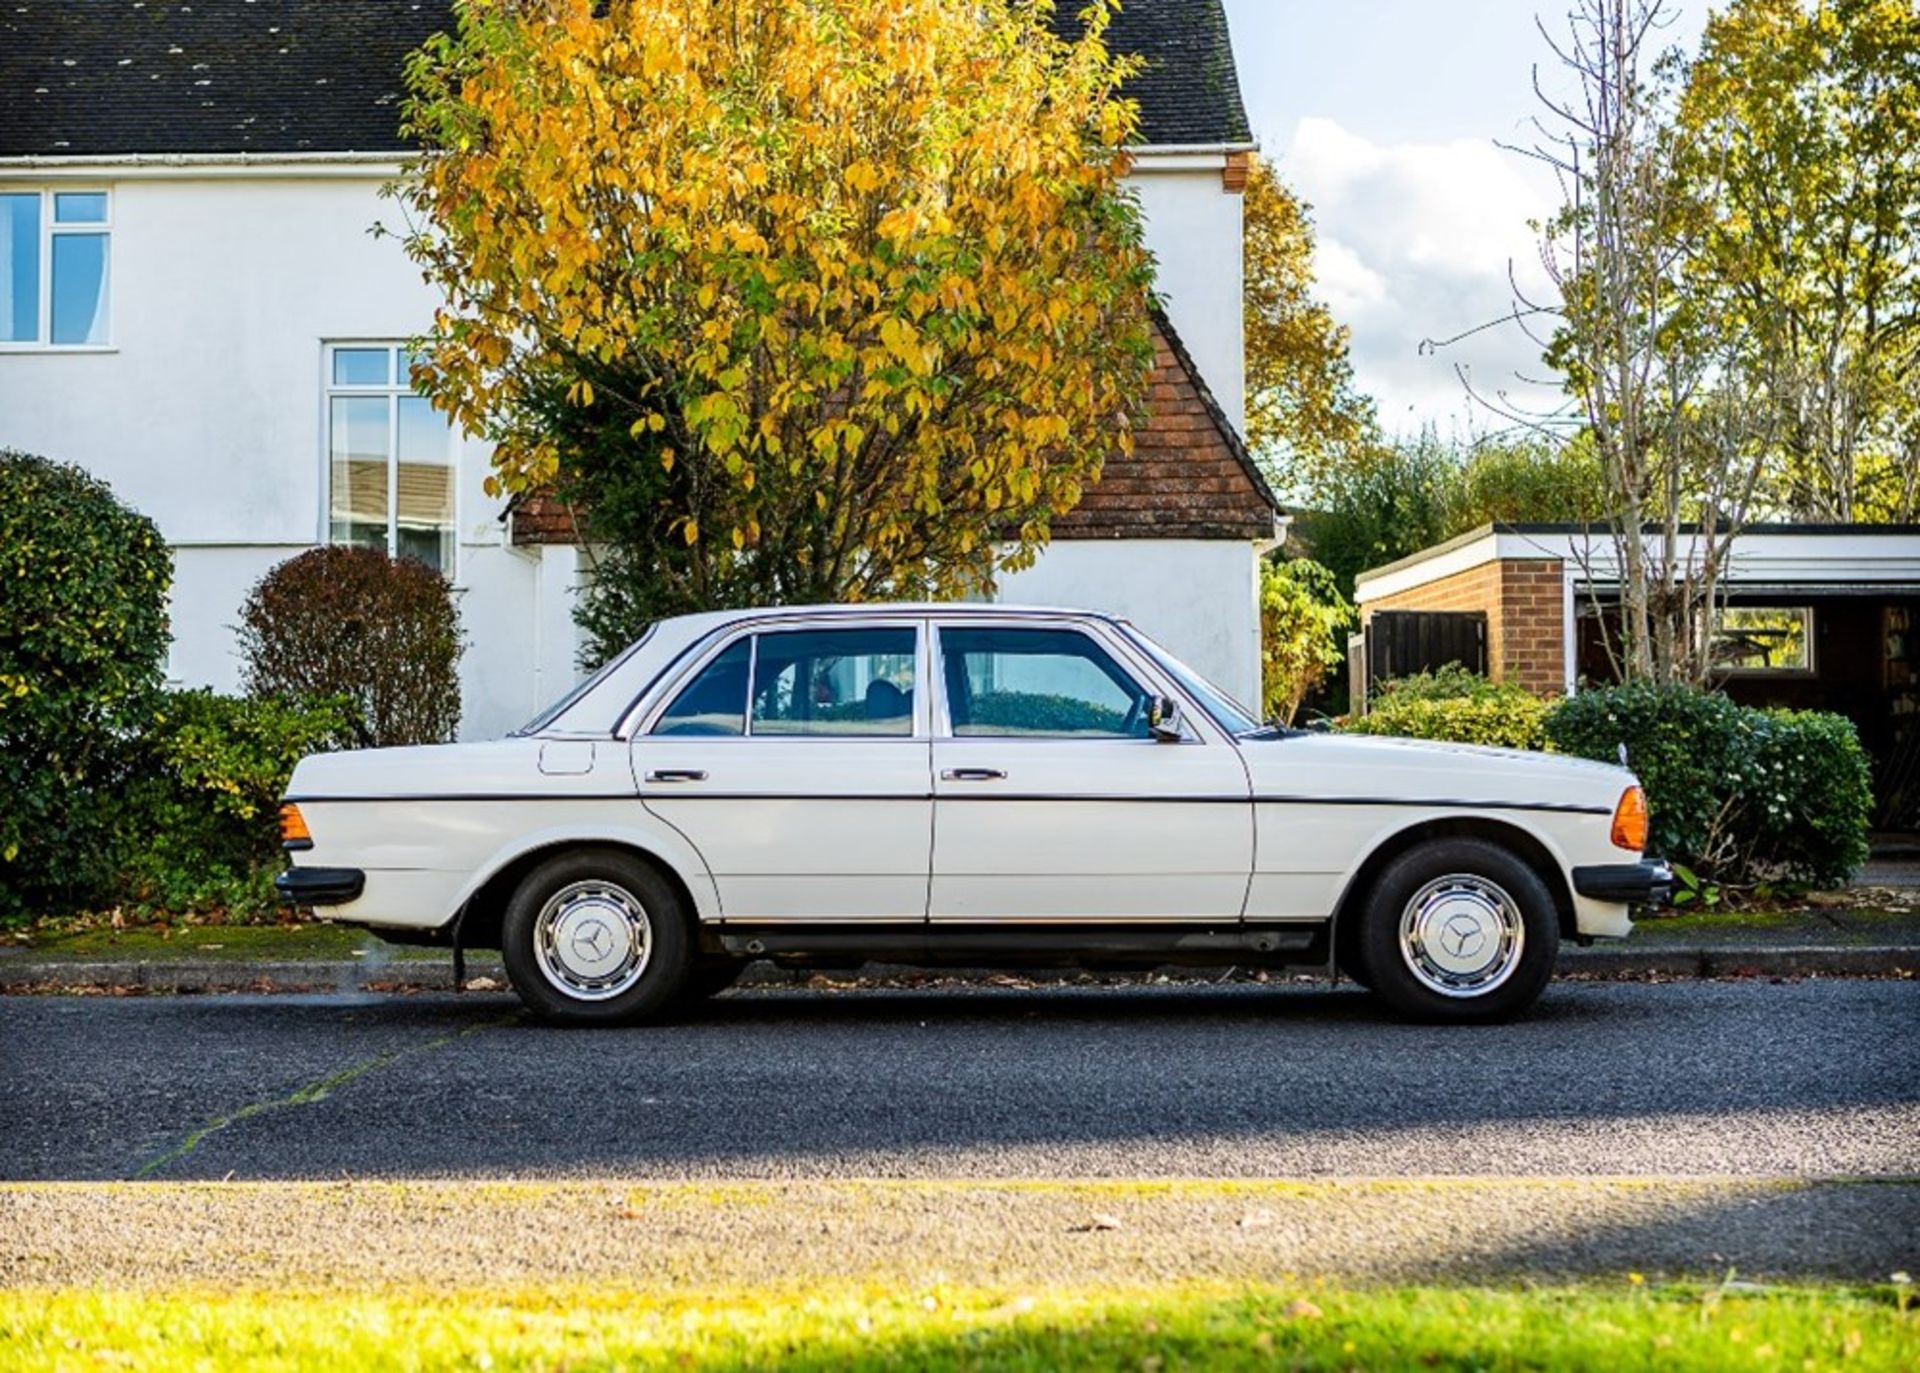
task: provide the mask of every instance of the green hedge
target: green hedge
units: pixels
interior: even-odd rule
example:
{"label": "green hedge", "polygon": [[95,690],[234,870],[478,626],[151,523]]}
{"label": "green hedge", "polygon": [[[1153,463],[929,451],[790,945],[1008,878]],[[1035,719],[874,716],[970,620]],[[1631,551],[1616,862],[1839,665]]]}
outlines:
{"label": "green hedge", "polygon": [[171,557],[155,525],[120,502],[106,485],[78,468],[10,450],[0,450],[0,919],[91,904],[111,883],[108,837],[114,820],[113,791],[131,775],[130,739],[161,686],[168,633],[165,606],[171,575]]}
{"label": "green hedge", "polygon": [[236,915],[256,915],[275,908],[270,878],[280,864],[277,807],[295,763],[305,754],[345,746],[355,727],[353,704],[344,698],[235,698],[193,689],[165,695],[144,725],[135,777],[118,798],[118,860],[115,865],[115,898],[135,907],[184,913],[220,910]]}
{"label": "green hedge", "polygon": [[1865,860],[1872,803],[1870,766],[1851,721],[1829,713],[1773,711],[1738,706],[1723,696],[1683,688],[1637,684],[1582,692],[1558,704],[1547,717],[1547,737],[1555,749],[1572,754],[1615,762],[1624,743],[1629,764],[1648,790],[1651,820],[1650,850],[1688,865],[1704,880],[1730,884],[1786,880],[1832,885],[1845,881]]}
{"label": "green hedge", "polygon": [[1522,687],[1494,683],[1453,664],[1433,673],[1423,673],[1387,682],[1367,715],[1351,719],[1342,727],[1348,732],[1523,749],[1538,749],[1544,747],[1543,723],[1549,704]]}

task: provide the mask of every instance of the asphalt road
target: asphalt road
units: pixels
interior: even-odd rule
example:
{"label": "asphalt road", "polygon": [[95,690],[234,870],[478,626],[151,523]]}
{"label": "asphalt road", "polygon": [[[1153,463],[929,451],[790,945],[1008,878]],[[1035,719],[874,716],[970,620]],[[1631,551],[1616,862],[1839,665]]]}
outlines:
{"label": "asphalt road", "polygon": [[1359,992],[1249,986],[1030,990],[734,992],[669,1028],[565,1032],[524,1023],[509,996],[100,998],[0,997],[0,1177],[15,1179],[450,1177],[1242,1177],[1486,1175],[1909,1176],[1920,1174],[1920,985],[1897,981],[1558,984],[1524,1023],[1477,1030],[1392,1024]]}

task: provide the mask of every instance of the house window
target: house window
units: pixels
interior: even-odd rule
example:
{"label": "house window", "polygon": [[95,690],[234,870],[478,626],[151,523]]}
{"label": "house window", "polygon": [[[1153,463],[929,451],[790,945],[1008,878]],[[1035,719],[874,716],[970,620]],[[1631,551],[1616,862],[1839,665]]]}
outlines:
{"label": "house window", "polygon": [[326,355],[326,408],[329,540],[378,548],[394,556],[412,556],[451,578],[454,574],[455,526],[455,447],[450,426],[409,383],[411,356],[403,346],[383,343],[330,345]]}
{"label": "house window", "polygon": [[110,197],[106,190],[0,190],[0,347],[103,347],[108,345]]}
{"label": "house window", "polygon": [[1811,673],[1813,669],[1813,608],[1805,606],[1787,607],[1731,606],[1721,608],[1716,615],[1712,649],[1714,665],[1721,670],[1740,673]]}

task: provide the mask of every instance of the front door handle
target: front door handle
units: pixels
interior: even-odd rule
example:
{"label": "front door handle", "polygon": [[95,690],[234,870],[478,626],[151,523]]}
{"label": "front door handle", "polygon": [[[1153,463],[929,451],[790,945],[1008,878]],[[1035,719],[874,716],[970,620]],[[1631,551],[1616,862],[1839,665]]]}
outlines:
{"label": "front door handle", "polygon": [[976,767],[943,770],[941,774],[942,781],[981,781],[1004,780],[1007,775],[1005,771],[999,769]]}
{"label": "front door handle", "polygon": [[647,782],[662,783],[673,783],[706,781],[708,775],[705,771],[689,769],[662,769],[649,772],[646,776]]}

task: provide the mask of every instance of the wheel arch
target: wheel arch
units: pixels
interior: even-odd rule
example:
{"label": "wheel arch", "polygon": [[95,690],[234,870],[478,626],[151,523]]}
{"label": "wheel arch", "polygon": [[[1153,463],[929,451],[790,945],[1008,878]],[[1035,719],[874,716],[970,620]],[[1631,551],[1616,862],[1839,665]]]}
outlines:
{"label": "wheel arch", "polygon": [[565,852],[588,849],[600,849],[629,854],[656,870],[675,890],[693,919],[693,934],[698,940],[709,918],[718,912],[711,876],[702,863],[693,879],[668,854],[674,846],[654,841],[652,837],[628,834],[584,832],[538,836],[498,859],[488,873],[477,881],[461,903],[457,915],[460,943],[466,947],[499,949],[502,920],[511,895],[528,873],[543,862]]}
{"label": "wheel arch", "polygon": [[1362,907],[1381,873],[1397,857],[1423,843],[1442,838],[1479,838],[1507,847],[1540,876],[1553,898],[1557,923],[1563,938],[1578,938],[1573,892],[1564,866],[1551,847],[1538,834],[1510,820],[1493,815],[1475,814],[1424,818],[1383,836],[1359,863],[1347,881],[1332,913],[1329,952],[1336,961],[1351,954],[1350,943],[1358,922],[1348,918]]}

